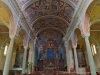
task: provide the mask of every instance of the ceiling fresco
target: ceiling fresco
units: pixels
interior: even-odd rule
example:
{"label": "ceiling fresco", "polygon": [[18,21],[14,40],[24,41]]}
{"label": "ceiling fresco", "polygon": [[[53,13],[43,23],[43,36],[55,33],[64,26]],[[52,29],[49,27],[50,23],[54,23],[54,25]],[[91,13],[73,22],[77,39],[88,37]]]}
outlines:
{"label": "ceiling fresco", "polygon": [[17,1],[21,4],[19,5],[23,5],[28,1],[30,0],[19,0]]}
{"label": "ceiling fresco", "polygon": [[40,1],[37,1],[31,4],[25,11],[26,15],[27,15],[27,19],[29,22],[30,23],[31,23],[36,19],[42,16],[51,15],[58,16],[64,19],[69,23],[71,22],[71,20],[74,10],[69,4],[64,2],[60,0],[49,1],[45,0],[41,1],[43,0],[38,0]]}
{"label": "ceiling fresco", "polygon": [[49,28],[58,29],[62,31],[63,33],[67,33],[66,32],[68,25],[69,24],[67,24],[61,20],[60,19],[48,18],[43,18],[39,20],[38,20],[32,27],[35,33],[36,33],[42,29]]}
{"label": "ceiling fresco", "polygon": [[52,39],[56,44],[60,46],[62,43],[63,34],[59,31],[54,29],[46,29],[42,31],[38,34],[37,38],[38,38],[37,48],[39,46],[43,46],[47,43],[49,39]]}
{"label": "ceiling fresco", "polygon": [[[22,6],[26,3],[29,2],[29,0],[18,0],[19,4]],[[66,0],[34,0],[34,3],[35,1],[48,1],[49,3],[50,1],[65,1],[66,2]],[[77,5],[79,1],[79,0],[70,0],[74,5]],[[31,0],[30,0],[31,1]]]}

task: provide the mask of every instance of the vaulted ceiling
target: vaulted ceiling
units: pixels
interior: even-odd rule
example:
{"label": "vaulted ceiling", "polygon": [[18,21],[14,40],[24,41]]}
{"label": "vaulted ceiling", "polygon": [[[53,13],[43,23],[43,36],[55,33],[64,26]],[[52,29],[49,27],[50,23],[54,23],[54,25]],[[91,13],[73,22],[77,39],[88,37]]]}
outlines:
{"label": "vaulted ceiling", "polygon": [[35,33],[36,34],[42,30],[47,28],[58,29],[60,31],[61,31],[62,34],[66,34],[67,28],[68,28],[74,13],[75,8],[73,8],[77,5],[78,1],[79,0],[73,0],[69,1],[63,0],[36,0],[32,1],[32,0],[31,1],[25,0],[19,0],[17,1],[24,14],[27,21],[30,27]]}
{"label": "vaulted ceiling", "polygon": [[[79,0],[16,0],[18,4],[18,5],[23,13],[26,20],[30,28],[35,34],[36,35],[44,31],[46,32],[49,30],[47,29],[55,30],[59,32],[64,35],[65,35],[67,30],[70,26],[70,24],[71,22]],[[86,13],[90,16],[90,19],[91,23],[99,22],[100,18],[99,19],[100,13],[99,15],[100,9],[99,11],[100,7],[100,1],[98,0],[94,0],[90,5],[88,8]],[[6,25],[9,29],[9,20],[11,16],[12,15],[10,10],[6,5],[1,2],[0,3],[0,24],[2,25]]]}
{"label": "vaulted ceiling", "polygon": [[8,27],[9,27],[9,20],[12,15],[12,14],[9,8],[4,2],[0,1],[0,24],[5,25]]}
{"label": "vaulted ceiling", "polygon": [[94,0],[90,5],[87,10],[87,13],[90,17],[91,24],[92,24],[96,22],[100,21],[100,1],[98,0]]}

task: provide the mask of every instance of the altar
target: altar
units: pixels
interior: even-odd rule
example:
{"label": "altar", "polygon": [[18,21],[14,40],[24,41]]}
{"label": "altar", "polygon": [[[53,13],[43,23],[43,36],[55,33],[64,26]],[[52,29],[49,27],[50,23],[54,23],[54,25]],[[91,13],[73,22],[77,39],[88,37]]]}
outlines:
{"label": "altar", "polygon": [[49,39],[45,45],[43,46],[43,50],[44,54],[43,52],[43,58],[38,60],[39,71],[44,71],[48,73],[50,70],[52,73],[56,73],[54,72],[60,70],[60,71],[64,71],[64,59],[62,57],[62,53],[58,59],[58,47],[57,43],[55,43],[53,39]]}

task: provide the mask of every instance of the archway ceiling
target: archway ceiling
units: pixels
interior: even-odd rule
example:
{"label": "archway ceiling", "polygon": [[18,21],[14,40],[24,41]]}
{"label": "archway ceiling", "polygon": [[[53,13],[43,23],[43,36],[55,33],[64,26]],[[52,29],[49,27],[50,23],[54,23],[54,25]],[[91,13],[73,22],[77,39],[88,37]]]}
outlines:
{"label": "archway ceiling", "polygon": [[94,0],[90,5],[87,10],[87,13],[90,17],[90,22],[92,23],[96,23],[94,22],[100,21],[100,1],[98,0]]}
{"label": "archway ceiling", "polygon": [[[10,40],[9,35],[9,29],[10,23],[9,23],[11,19],[12,18],[13,18],[12,12],[11,11],[7,4],[0,0],[0,47],[3,46],[5,46],[6,43],[10,44],[9,43]],[[22,43],[22,35],[19,39],[19,37],[15,38],[15,45],[14,43],[15,47],[16,47]],[[21,35],[23,34],[22,32]],[[20,40],[20,38],[21,38],[21,39]]]}
{"label": "archway ceiling", "polygon": [[[94,39],[97,43],[100,43],[100,34],[99,36],[100,32],[100,0],[94,0],[90,5],[88,8],[86,13],[89,15],[90,19],[90,25],[91,23],[90,32],[90,38]],[[93,44],[93,41],[92,42]]]}
{"label": "archway ceiling", "polygon": [[9,26],[9,19],[11,18],[12,14],[9,8],[6,4],[1,1],[0,2],[0,23],[1,23],[7,26],[8,28]]}
{"label": "archway ceiling", "polygon": [[49,28],[57,29],[62,31],[63,33],[67,33],[66,32],[68,25],[69,24],[67,24],[61,20],[60,19],[48,18],[41,18],[43,19],[39,19],[32,27],[35,33],[36,33],[42,29]]}
{"label": "archway ceiling", "polygon": [[[36,34],[36,32],[39,32],[37,31],[45,27],[51,27],[60,29],[60,30],[64,32],[62,33],[66,33],[66,31],[70,23],[74,12],[74,8],[69,4],[64,1],[65,0],[36,0],[36,3],[35,1],[28,6],[23,12],[24,12],[26,19],[28,22],[30,26],[30,28],[34,30]],[[19,0],[20,2],[25,3],[29,0]],[[79,0],[70,0],[73,2],[77,2]],[[55,20],[55,17],[59,17],[62,19],[57,18],[59,19],[56,18]],[[44,17],[47,16],[49,17],[43,18],[40,17]],[[53,16],[52,18],[48,16]],[[37,20],[37,21],[35,24],[34,22]],[[40,18],[42,19],[39,19]]]}
{"label": "archway ceiling", "polygon": [[39,37],[42,35],[42,37],[49,38],[57,39],[58,38],[62,38],[63,36],[63,35],[60,31],[53,29],[48,28],[41,31],[41,32],[36,35]]}

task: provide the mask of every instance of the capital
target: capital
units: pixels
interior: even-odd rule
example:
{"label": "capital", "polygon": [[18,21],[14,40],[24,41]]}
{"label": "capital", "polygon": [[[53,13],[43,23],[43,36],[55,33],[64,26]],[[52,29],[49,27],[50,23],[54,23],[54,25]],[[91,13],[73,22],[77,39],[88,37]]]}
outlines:
{"label": "capital", "polygon": [[15,38],[15,35],[10,35],[8,36],[12,39]]}
{"label": "capital", "polygon": [[91,35],[89,34],[82,34],[82,36],[83,38],[88,37]]}

